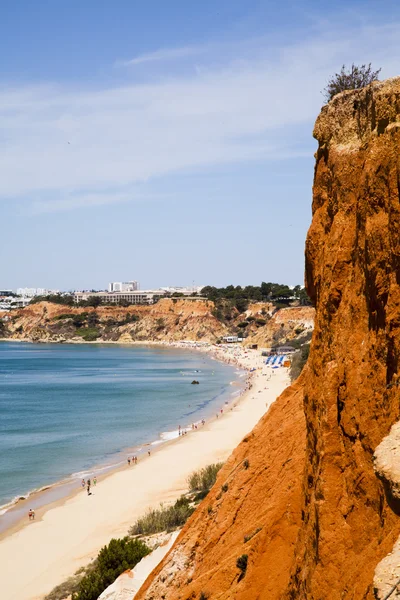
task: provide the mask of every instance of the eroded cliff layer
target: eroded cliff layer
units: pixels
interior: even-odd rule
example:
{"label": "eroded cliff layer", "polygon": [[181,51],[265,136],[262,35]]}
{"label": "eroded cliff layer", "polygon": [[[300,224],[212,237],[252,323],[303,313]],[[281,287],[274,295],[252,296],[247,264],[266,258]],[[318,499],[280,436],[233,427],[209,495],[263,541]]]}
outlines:
{"label": "eroded cliff layer", "polygon": [[[316,323],[308,366],[298,382],[281,397],[248,438],[239,446],[220,476],[215,489],[194,514],[169,555],[148,580],[138,598],[172,600],[205,597],[223,599],[373,599],[373,578],[376,565],[390,551],[400,531],[397,505],[373,470],[373,452],[399,417],[398,365],[400,353],[400,78],[341,94],[322,109],[313,133],[318,142],[313,193],[313,217],[306,244],[306,287],[316,306]],[[236,559],[243,554],[249,555],[245,576],[236,566]],[[243,460],[249,460],[249,469],[243,469]]]}
{"label": "eroded cliff layer", "polygon": [[67,341],[110,341],[123,343],[157,341],[165,342],[186,340],[214,342],[223,336],[241,333],[245,330],[246,339],[245,343],[257,343],[261,346],[269,346],[297,338],[299,343],[306,342],[312,330],[314,319],[314,308],[308,306],[277,309],[270,303],[261,302],[250,304],[245,312],[240,314],[235,308],[231,309],[229,321],[219,314],[214,303],[209,301],[178,299],[163,299],[151,306],[140,305],[127,307],[111,306],[87,307],[81,308],[43,302],[29,305],[23,309],[0,313],[0,337],[19,340],[60,342]]}
{"label": "eroded cliff layer", "polygon": [[[237,598],[252,600],[259,598],[279,598],[288,585],[294,547],[301,522],[301,480],[305,457],[305,428],[301,379],[291,389],[285,392],[251,433],[241,443],[224,466],[213,489],[186,525],[170,553],[149,578],[137,596],[140,600],[216,598],[226,600]],[[240,581],[237,560],[243,553],[248,555],[249,569]]]}

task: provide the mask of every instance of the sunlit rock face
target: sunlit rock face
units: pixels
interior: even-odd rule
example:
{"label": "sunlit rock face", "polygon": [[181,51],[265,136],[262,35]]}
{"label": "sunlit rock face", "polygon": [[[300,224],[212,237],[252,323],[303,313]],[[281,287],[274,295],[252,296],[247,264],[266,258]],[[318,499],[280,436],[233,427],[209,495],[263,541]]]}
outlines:
{"label": "sunlit rock face", "polygon": [[[400,78],[337,95],[320,113],[313,133],[318,143],[313,191],[312,220],[306,243],[306,285],[316,307],[315,327],[309,361],[299,380],[281,396],[251,434],[239,446],[221,472],[214,489],[187,524],[168,556],[148,579],[138,596],[142,600],[169,600],[205,597],[224,599],[373,599],[374,568],[391,551],[400,531],[399,510],[386,481],[374,471],[374,452],[400,416],[400,384],[398,370],[400,343]],[[247,570],[243,574],[235,563],[242,554],[248,554]]]}

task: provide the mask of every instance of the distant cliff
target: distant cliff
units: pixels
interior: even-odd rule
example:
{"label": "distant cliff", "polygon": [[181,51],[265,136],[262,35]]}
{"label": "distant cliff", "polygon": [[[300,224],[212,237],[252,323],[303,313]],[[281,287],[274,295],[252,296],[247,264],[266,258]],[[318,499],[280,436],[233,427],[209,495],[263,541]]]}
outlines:
{"label": "distant cliff", "polygon": [[276,311],[272,305],[267,303],[257,303],[249,305],[247,312],[240,314],[235,308],[228,319],[221,317],[212,301],[196,301],[181,299],[162,299],[157,304],[149,306],[131,306],[126,308],[115,306],[101,306],[97,308],[72,308],[57,304],[42,302],[8,313],[2,313],[0,337],[23,340],[60,342],[69,341],[111,341],[123,343],[157,341],[178,341],[185,340],[214,342],[224,336],[245,331],[247,343],[256,343],[267,346],[300,337],[305,337],[313,328],[314,309],[310,307],[290,307]]}
{"label": "distant cliff", "polygon": [[306,288],[316,307],[315,329],[308,364],[297,382],[282,394],[251,434],[243,440],[219,475],[216,486],[188,522],[171,551],[146,582],[136,600],[217,598],[221,600],[374,599],[373,581],[376,565],[390,552],[400,532],[399,505],[391,489],[374,474],[373,453],[399,417],[400,300],[400,78],[374,84],[362,90],[343,92],[322,108],[313,133],[318,142],[313,192],[312,222],[306,242]]}

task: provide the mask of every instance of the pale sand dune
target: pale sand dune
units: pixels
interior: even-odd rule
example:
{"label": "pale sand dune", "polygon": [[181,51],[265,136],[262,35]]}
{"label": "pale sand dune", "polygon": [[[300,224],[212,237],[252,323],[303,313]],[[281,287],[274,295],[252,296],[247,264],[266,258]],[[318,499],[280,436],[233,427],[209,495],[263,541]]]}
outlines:
{"label": "pale sand dune", "polygon": [[[194,470],[213,462],[225,460],[241,440],[254,426],[270,405],[289,383],[287,369],[272,370],[265,366],[260,370],[256,371],[252,379],[252,389],[244,394],[233,410],[226,409],[221,417],[194,432],[163,446],[149,458],[143,459],[138,465],[115,472],[100,480],[90,497],[83,491],[46,511],[41,518],[4,538],[0,543],[1,585],[1,599],[6,600],[41,600],[46,593],[96,556],[99,549],[113,537],[124,536],[135,519],[151,506],[174,499],[187,489],[187,477]],[[260,352],[250,351],[245,355],[243,351],[231,349],[224,355],[240,358],[240,364],[261,368],[263,363]],[[264,373],[273,373],[269,381]]]}

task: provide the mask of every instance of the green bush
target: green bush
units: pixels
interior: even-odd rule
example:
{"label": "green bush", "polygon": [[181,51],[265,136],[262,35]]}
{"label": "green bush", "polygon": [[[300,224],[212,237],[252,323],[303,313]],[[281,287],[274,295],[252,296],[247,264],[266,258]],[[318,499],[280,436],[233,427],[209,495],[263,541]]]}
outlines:
{"label": "green bush", "polygon": [[240,328],[245,328],[247,327],[249,323],[245,321],[243,322],[238,323],[237,327]]}
{"label": "green bush", "polygon": [[99,324],[100,320],[97,313],[95,311],[90,313],[89,312],[87,319],[87,324],[89,328],[92,328]]}
{"label": "green bush", "polygon": [[77,335],[81,336],[84,340],[85,341],[94,341],[100,337],[100,332],[95,328],[90,328],[86,327],[88,328],[81,328],[76,331],[76,335]]}
{"label": "green bush", "polygon": [[112,318],[108,318],[106,322],[106,325],[110,327],[117,326],[121,326],[132,323],[136,322],[139,320],[139,316],[135,314],[132,314],[128,313],[123,319],[119,320]]}
{"label": "green bush", "polygon": [[57,320],[72,319],[74,315],[70,313],[63,313],[59,315],[58,315],[53,318],[53,320]]}
{"label": "green bush", "polygon": [[101,305],[102,303],[102,298],[97,296],[90,296],[86,301],[86,306],[90,306],[95,308]]}
{"label": "green bush", "polygon": [[165,320],[162,318],[158,318],[156,322],[156,331],[162,331],[166,326]]}
{"label": "green bush", "polygon": [[42,296],[36,296],[31,300],[30,304],[38,303],[44,301],[56,304],[60,304],[68,306],[74,306],[74,296],[69,294],[68,295],[54,294]]}
{"label": "green bush", "polygon": [[96,560],[95,568],[80,581],[78,591],[72,594],[72,600],[97,600],[99,596],[109,585],[113,583],[120,574],[129,569],[132,569],[142,558],[152,551],[141,540],[125,538],[119,539],[112,539],[108,545],[102,548]]}
{"label": "green bush", "polygon": [[305,344],[302,348],[292,355],[290,370],[289,375],[292,382],[299,376],[303,369],[308,359],[309,354],[310,350],[310,344]]}
{"label": "green bush", "polygon": [[237,567],[241,572],[239,579],[242,579],[246,573],[248,561],[248,556],[247,554],[243,554],[237,559],[236,564]]}
{"label": "green bush", "polygon": [[139,316],[135,314],[132,314],[128,313],[123,321],[119,322],[120,325],[123,325],[136,322],[139,320]]}
{"label": "green bush", "polygon": [[83,313],[76,314],[72,314],[71,317],[73,321],[74,326],[78,328],[82,327],[86,321],[88,314],[87,312],[81,312]]}
{"label": "green bush", "polygon": [[249,303],[247,299],[242,297],[238,297],[235,302],[235,305],[240,314],[246,311]]}
{"label": "green bush", "polygon": [[258,319],[256,319],[256,324],[259,326],[264,326],[266,323],[267,322],[266,319],[260,318]]}
{"label": "green bush", "polygon": [[208,466],[204,468],[194,472],[189,476],[188,480],[189,488],[191,492],[208,492],[215,483],[219,471],[222,467],[224,463],[215,463]]}
{"label": "green bush", "polygon": [[85,569],[82,569],[83,573],[79,572],[75,573],[76,574],[70,577],[65,581],[59,585],[54,588],[49,594],[45,596],[45,600],[64,600],[74,593],[78,592],[80,582],[84,576]]}
{"label": "green bush", "polygon": [[261,531],[261,527],[256,528],[253,532],[249,534],[244,536],[244,543],[246,543],[252,539],[255,535]]}
{"label": "green bush", "polygon": [[155,509],[151,509],[142,517],[138,519],[134,525],[130,528],[129,533],[131,536],[136,535],[149,535],[164,531],[172,531],[184,525],[195,509],[190,504],[190,500],[183,495],[171,506],[165,507],[161,504],[159,508]]}

